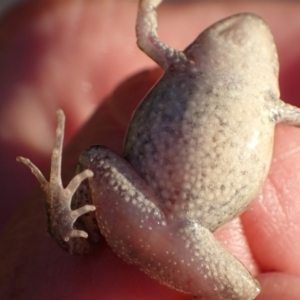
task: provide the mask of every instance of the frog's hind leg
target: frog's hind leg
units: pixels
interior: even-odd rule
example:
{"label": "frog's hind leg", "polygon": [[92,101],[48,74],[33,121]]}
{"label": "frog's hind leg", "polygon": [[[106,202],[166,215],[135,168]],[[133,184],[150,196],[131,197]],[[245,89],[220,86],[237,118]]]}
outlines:
{"label": "frog's hind leg", "polygon": [[245,268],[237,259],[218,243],[210,231],[198,224],[187,221],[168,219],[168,212],[163,210],[157,197],[144,181],[127,161],[110,150],[102,146],[92,146],[83,153],[79,160],[82,170],[87,168],[93,171],[94,177],[87,179],[96,209],[96,216],[101,232],[114,251],[123,259],[129,263],[135,264],[148,275],[162,283],[192,295],[200,296],[204,299],[240,299],[252,299],[259,293],[259,286]]}

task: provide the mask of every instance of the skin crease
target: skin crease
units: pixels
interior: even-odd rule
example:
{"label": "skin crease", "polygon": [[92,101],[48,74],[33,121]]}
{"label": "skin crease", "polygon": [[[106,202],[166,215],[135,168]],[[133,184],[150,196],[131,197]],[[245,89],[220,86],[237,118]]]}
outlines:
{"label": "skin crease", "polygon": [[[72,176],[79,153],[93,143],[103,144],[120,153],[122,149],[123,136],[132,111],[143,96],[159,76],[159,70],[149,71],[129,78],[133,73],[155,65],[135,45],[134,25],[137,7],[136,1],[44,1],[42,6],[34,2],[12,12],[0,23],[0,81],[1,105],[0,130],[2,177],[1,189],[3,210],[3,229],[0,242],[0,299],[100,299],[131,299],[188,299],[192,298],[160,285],[119,259],[105,244],[95,253],[86,257],[72,257],[62,251],[46,232],[44,209],[35,180],[24,167],[14,162],[14,157],[20,154],[31,159],[39,166],[49,166],[49,154],[52,148],[56,119],[55,110],[63,108],[67,116],[66,141],[70,139],[88,117],[101,104],[93,117],[67,147],[64,153],[63,176],[66,183]],[[300,245],[299,232],[300,162],[299,158],[300,130],[289,126],[277,126],[275,139],[274,156],[269,176],[258,198],[239,220],[232,222],[216,234],[223,244],[245,263],[262,284],[262,292],[257,299],[300,299]],[[279,52],[281,72],[281,98],[288,102],[300,105],[299,81],[300,77],[300,45],[294,42],[300,38],[299,4],[265,3],[217,4],[210,3],[179,6],[163,4],[158,10],[160,40],[177,48],[183,49],[207,26],[223,17],[242,11],[252,11],[263,17],[271,27]],[[25,202],[20,203],[30,188],[35,190]],[[88,84],[83,82],[91,82],[93,89],[88,92]],[[285,23],[279,21],[285,15]],[[33,51],[27,45],[34,45]]]}

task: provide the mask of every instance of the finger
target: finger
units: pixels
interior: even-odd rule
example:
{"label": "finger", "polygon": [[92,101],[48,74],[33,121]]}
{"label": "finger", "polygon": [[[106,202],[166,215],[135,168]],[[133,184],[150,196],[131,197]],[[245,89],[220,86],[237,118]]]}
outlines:
{"label": "finger", "polygon": [[242,220],[249,244],[255,258],[262,271],[273,271],[284,272],[296,275],[300,275],[300,241],[298,237],[300,233],[299,218],[300,214],[299,201],[300,188],[299,187],[300,169],[299,158],[300,132],[298,128],[293,128],[281,125],[277,127],[275,142],[273,159],[269,176],[264,186],[260,195],[247,211],[242,215]]}
{"label": "finger", "polygon": [[259,295],[256,299],[259,300],[270,300],[268,299],[277,300],[285,299],[294,300],[298,300],[300,293],[300,278],[295,276],[290,275],[281,273],[267,273],[258,276],[258,279],[261,285],[262,289],[261,293]]}

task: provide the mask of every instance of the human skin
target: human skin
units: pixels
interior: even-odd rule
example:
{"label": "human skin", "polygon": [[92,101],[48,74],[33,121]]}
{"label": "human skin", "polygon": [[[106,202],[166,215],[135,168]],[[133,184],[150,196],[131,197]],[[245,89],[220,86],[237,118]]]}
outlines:
{"label": "human skin", "polygon": [[[84,257],[70,256],[58,247],[45,230],[46,218],[40,192],[34,179],[23,166],[14,161],[15,156],[22,155],[31,159],[48,174],[49,155],[53,145],[57,109],[62,108],[66,114],[66,141],[70,140],[93,112],[93,116],[68,145],[64,153],[63,176],[66,183],[72,177],[79,153],[92,144],[101,144],[121,153],[124,134],[133,109],[161,74],[159,70],[146,71],[137,75],[133,73],[155,65],[136,47],[134,29],[137,7],[136,1],[58,1],[31,2],[9,14],[0,22],[0,89],[1,109],[0,113],[1,171],[2,219],[3,229],[0,242],[0,299],[134,299],[190,299],[190,297],[160,285],[143,274],[135,266],[129,266],[118,258],[105,243],[92,255]],[[258,279],[262,286],[262,292],[257,299],[300,299],[300,223],[299,219],[300,177],[300,129],[281,125],[276,127],[274,157],[268,178],[260,194],[250,207],[239,219],[232,222],[216,234],[217,238],[240,259]],[[287,102],[300,105],[300,91],[298,82],[300,78],[300,44],[295,42],[300,38],[299,3],[244,3],[239,4],[199,3],[179,5],[163,4],[158,10],[159,33],[161,40],[179,49],[186,47],[207,26],[223,17],[242,11],[252,11],[262,16],[271,27],[279,53],[281,73],[280,78],[282,99]],[[31,188],[30,197],[24,197]]]}

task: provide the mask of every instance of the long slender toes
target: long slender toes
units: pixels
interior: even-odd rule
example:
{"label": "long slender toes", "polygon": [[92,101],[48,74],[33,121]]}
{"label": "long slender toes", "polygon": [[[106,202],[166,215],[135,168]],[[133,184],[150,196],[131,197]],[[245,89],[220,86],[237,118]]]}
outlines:
{"label": "long slender toes", "polygon": [[62,156],[63,142],[64,136],[65,120],[65,116],[62,110],[58,110],[57,113],[57,119],[58,117],[57,125],[55,141],[55,145],[52,154],[51,161],[50,182],[53,184],[57,184],[61,185],[61,166]]}
{"label": "long slender toes", "polygon": [[83,254],[91,251],[92,247],[87,240],[88,234],[82,230],[74,229],[74,224],[80,216],[95,210],[95,206],[91,205],[85,205],[72,211],[71,204],[73,196],[79,186],[84,180],[93,176],[93,172],[87,169],[78,174],[73,178],[65,189],[63,187],[61,177],[61,167],[63,143],[65,122],[65,116],[62,110],[58,110],[57,113],[58,118],[54,148],[52,152],[50,176],[50,181],[48,182],[38,168],[28,159],[21,157],[17,157],[17,161],[26,165],[32,172],[40,183],[46,195],[46,207],[48,219],[48,231],[55,239],[59,245],[71,254]]}
{"label": "long slender toes", "polygon": [[[72,230],[71,234],[70,235],[71,238],[75,238],[78,237],[85,238],[85,240],[88,236],[88,235],[85,231],[79,230]],[[65,238],[65,241],[68,242],[69,240],[69,238]]]}
{"label": "long slender toes", "polygon": [[93,172],[90,170],[88,169],[78,174],[72,179],[68,185],[65,190],[69,192],[70,192],[71,196],[75,193],[79,186],[85,179],[93,177]]}
{"label": "long slender toes", "polygon": [[41,172],[29,159],[20,156],[16,158],[17,161],[22,163],[28,167],[37,179],[39,182],[43,190],[46,191],[48,187],[48,183],[47,181]]}
{"label": "long slender toes", "polygon": [[96,207],[93,205],[86,205],[84,206],[79,208],[75,210],[73,210],[71,214],[72,216],[75,220],[76,222],[76,219],[80,217],[82,215],[92,211],[95,211]]}

